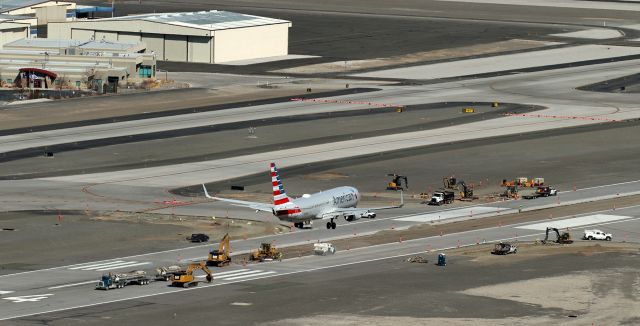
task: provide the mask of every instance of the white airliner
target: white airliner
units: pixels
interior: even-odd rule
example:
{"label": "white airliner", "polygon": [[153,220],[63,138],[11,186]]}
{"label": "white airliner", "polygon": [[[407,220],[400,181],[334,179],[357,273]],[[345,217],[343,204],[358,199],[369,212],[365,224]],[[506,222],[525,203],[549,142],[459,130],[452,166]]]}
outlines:
{"label": "white airliner", "polygon": [[259,211],[271,212],[275,216],[284,221],[293,222],[295,227],[302,228],[306,225],[310,225],[312,220],[319,219],[328,219],[327,229],[336,229],[335,219],[341,217],[350,222],[364,217],[373,219],[376,215],[375,210],[399,208],[403,206],[403,196],[401,192],[400,205],[374,208],[356,208],[360,198],[360,194],[356,188],[346,186],[334,188],[313,194],[306,194],[299,198],[290,198],[286,194],[275,164],[271,162],[271,173],[274,203],[270,204],[230,199],[210,196],[204,184],[203,187],[206,198],[227,202],[237,206],[247,207]]}

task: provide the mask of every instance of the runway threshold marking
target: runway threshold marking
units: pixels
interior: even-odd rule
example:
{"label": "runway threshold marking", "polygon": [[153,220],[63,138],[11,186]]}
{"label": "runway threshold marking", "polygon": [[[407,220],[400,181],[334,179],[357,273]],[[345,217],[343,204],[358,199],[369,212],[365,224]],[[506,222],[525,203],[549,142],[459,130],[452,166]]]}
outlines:
{"label": "runway threshold marking", "polygon": [[152,263],[150,262],[127,261],[117,260],[115,261],[105,262],[97,264],[92,264],[76,266],[68,268],[71,270],[85,270],[90,271],[88,270],[104,271],[112,269],[116,269],[132,267],[146,265]]}
{"label": "runway threshold marking", "polygon": [[396,218],[395,221],[420,222],[426,222],[435,221],[453,218],[477,215],[481,215],[489,213],[499,213],[507,210],[511,210],[511,208],[493,207],[477,206],[469,207],[463,208],[424,214],[417,215],[400,218]]}
{"label": "runway threshold marking", "polygon": [[47,288],[50,289],[58,289],[70,287],[83,285],[87,284],[96,283],[99,281],[97,280],[89,280],[91,281],[87,281],[75,283],[60,285]]}
{"label": "runway threshold marking", "polygon": [[568,219],[551,221],[525,225],[515,227],[520,229],[539,230],[546,230],[547,227],[557,228],[559,229],[572,228],[591,225],[617,221],[627,220],[634,217],[628,216],[615,215],[599,214],[590,215],[584,216]]}

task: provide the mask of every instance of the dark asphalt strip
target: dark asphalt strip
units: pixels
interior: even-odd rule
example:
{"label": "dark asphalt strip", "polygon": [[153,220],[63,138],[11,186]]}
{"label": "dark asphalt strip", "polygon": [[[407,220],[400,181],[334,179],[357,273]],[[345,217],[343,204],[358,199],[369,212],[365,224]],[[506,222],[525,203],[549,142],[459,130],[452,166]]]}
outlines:
{"label": "dark asphalt strip", "polygon": [[[618,128],[624,128],[632,126],[640,126],[640,119],[634,119],[620,122],[609,122],[590,125],[556,129],[493,137],[446,143],[393,151],[372,154],[355,157],[306,164],[298,166],[288,167],[284,173],[289,178],[299,175],[307,175],[366,163],[372,161],[396,160],[421,155],[427,152],[431,153],[444,152],[493,144],[502,144],[534,139],[547,138],[551,139],[558,136],[577,134],[586,134],[590,132]],[[264,182],[264,173],[257,173],[252,175],[206,184],[210,192],[218,192],[229,189],[230,185],[240,185],[247,186],[259,184]],[[200,184],[169,190],[173,194],[185,196],[202,196],[202,188]]]}
{"label": "dark asphalt strip", "polygon": [[[297,95],[260,100],[238,102],[221,104],[164,111],[135,114],[123,116],[95,119],[30,127],[2,130],[0,130],[0,136],[52,130],[88,126],[119,122],[139,120],[162,117],[223,110],[241,107],[245,107],[290,102],[291,98],[308,98],[310,99],[355,94],[378,91],[381,90],[376,88],[346,88],[342,90],[314,93],[306,93]],[[169,90],[166,92],[177,92],[181,90]]]}
{"label": "dark asphalt strip", "polygon": [[[0,154],[0,162],[4,162],[33,157],[42,156],[44,152],[50,152],[54,154],[66,151],[78,150],[120,144],[186,136],[230,130],[307,121],[359,116],[395,112],[395,108],[376,108],[365,110],[356,110],[274,118],[252,121],[245,121],[234,123],[145,134],[94,140],[82,142],[62,144],[52,146],[26,149]],[[218,159],[250,154],[260,152],[266,152],[290,148],[385,135],[397,133],[397,127],[385,130],[363,131],[345,135],[321,137],[241,149],[215,153],[206,153],[180,158],[141,163],[137,162],[105,167],[76,168],[62,171],[0,176],[0,180],[26,179],[78,174],[83,173],[92,173],[176,164]],[[506,113],[523,113],[536,111],[543,108],[534,106],[502,103],[500,108],[488,112],[465,115],[449,119],[417,123],[403,128],[403,132],[407,132],[439,128],[445,126],[457,125],[502,117]],[[405,110],[429,110],[450,107],[458,107],[484,105],[489,103],[449,102],[447,103],[434,103],[408,106]]]}

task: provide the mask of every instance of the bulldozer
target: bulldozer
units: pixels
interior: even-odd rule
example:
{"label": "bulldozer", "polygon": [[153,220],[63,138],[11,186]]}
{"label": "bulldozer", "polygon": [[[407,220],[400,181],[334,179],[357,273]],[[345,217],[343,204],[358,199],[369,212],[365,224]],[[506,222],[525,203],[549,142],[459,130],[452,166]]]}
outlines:
{"label": "bulldozer", "polygon": [[250,258],[251,261],[258,261],[262,262],[268,259],[275,260],[281,260],[283,256],[282,252],[279,251],[275,246],[270,243],[262,243],[260,249],[257,250],[251,253]]}
{"label": "bulldozer", "polygon": [[[386,189],[389,190],[393,190],[395,191],[408,189],[408,180],[406,176],[395,174],[387,174],[387,176],[389,176],[393,177],[392,181],[389,182]],[[404,184],[405,186],[403,188],[403,181],[404,179]]]}
{"label": "bulldozer", "polygon": [[217,250],[211,250],[209,253],[208,258],[206,262],[207,266],[212,266],[221,267],[229,265],[231,261],[231,258],[229,253],[230,247],[230,238],[228,232],[222,239]]}
{"label": "bulldozer", "polygon": [[568,232],[563,232],[561,233],[557,228],[553,228],[547,227],[546,230],[545,239],[541,242],[545,244],[550,241],[549,240],[549,235],[550,231],[554,231],[555,232],[557,237],[556,240],[552,241],[552,242],[560,244],[570,244],[574,242],[570,233]]}
{"label": "bulldozer", "polygon": [[195,280],[193,274],[194,270],[199,269],[203,270],[207,274],[206,278],[207,282],[212,282],[213,278],[212,272],[208,269],[205,262],[202,261],[198,263],[194,262],[189,264],[188,268],[184,271],[174,273],[172,280],[172,286],[177,287],[182,287],[186,288],[190,287],[197,286],[199,282]]}

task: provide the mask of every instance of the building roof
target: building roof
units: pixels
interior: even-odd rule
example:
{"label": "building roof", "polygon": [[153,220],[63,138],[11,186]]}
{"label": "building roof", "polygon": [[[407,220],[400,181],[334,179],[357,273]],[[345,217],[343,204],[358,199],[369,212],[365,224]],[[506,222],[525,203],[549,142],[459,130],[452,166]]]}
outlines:
{"label": "building roof", "polygon": [[118,17],[101,19],[99,20],[140,20],[194,28],[213,31],[218,30],[257,26],[290,23],[290,21],[258,16],[244,14],[224,11],[211,10],[211,11],[188,12],[170,13],[144,14]]}
{"label": "building roof", "polygon": [[0,22],[12,21],[21,20],[33,19],[36,17],[22,16],[17,15],[1,14],[0,12]]}
{"label": "building roof", "polygon": [[6,12],[18,9],[27,7],[31,7],[37,5],[51,1],[52,0],[2,0],[0,3],[1,7],[0,8],[0,13],[2,12]]}
{"label": "building roof", "polygon": [[24,48],[66,48],[75,47],[87,50],[110,51],[124,51],[131,50],[132,52],[136,52],[145,48],[144,42],[137,43],[117,42],[105,40],[85,40],[63,39],[35,38],[24,38],[5,44],[4,47],[7,48],[17,47]]}

